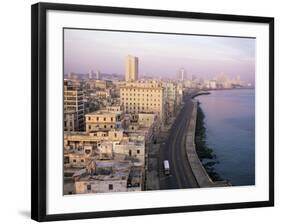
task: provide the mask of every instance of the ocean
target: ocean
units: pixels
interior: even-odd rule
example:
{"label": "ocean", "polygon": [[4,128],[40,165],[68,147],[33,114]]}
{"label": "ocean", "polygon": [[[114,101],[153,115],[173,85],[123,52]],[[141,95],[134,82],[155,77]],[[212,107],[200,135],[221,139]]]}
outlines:
{"label": "ocean", "polygon": [[204,120],[206,131],[206,145],[213,149],[216,158],[215,160],[219,162],[213,166],[222,179],[227,180],[234,186],[250,185],[255,185],[255,89],[234,89],[232,90],[223,90],[211,91],[209,95],[201,95],[195,98],[200,102],[200,106],[205,116]]}

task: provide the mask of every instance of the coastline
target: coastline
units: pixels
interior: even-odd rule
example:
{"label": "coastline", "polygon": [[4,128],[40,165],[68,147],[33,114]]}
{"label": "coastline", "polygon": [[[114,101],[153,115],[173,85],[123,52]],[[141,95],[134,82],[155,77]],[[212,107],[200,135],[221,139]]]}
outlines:
{"label": "coastline", "polygon": [[225,92],[215,91],[210,91],[211,95],[197,98],[198,112],[196,132],[196,148],[198,156],[207,172],[214,181],[217,177],[231,182],[232,186],[246,186],[255,184],[255,109],[255,89],[243,89],[234,91],[230,90]]}
{"label": "coastline", "polygon": [[213,149],[207,146],[206,141],[206,129],[204,119],[205,119],[205,115],[201,107],[200,108],[200,103],[198,100],[197,105],[198,105],[197,110],[197,118],[196,122],[195,139],[196,151],[201,162],[206,171],[210,177],[214,182],[219,181],[224,181],[220,175],[215,170],[214,165],[220,162],[216,159],[216,154],[215,154]]}

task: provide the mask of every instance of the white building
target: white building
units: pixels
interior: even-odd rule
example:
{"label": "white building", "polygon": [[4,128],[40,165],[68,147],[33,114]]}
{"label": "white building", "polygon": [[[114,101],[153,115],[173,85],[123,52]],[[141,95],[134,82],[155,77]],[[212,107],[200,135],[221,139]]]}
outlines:
{"label": "white building", "polygon": [[78,171],[73,175],[75,181],[74,186],[75,192],[76,194],[91,193],[99,193],[118,192],[137,191],[141,191],[143,184],[143,180],[142,176],[143,172],[143,168],[139,164],[128,161],[122,161],[108,160],[106,161],[92,161],[88,164],[86,168]]}

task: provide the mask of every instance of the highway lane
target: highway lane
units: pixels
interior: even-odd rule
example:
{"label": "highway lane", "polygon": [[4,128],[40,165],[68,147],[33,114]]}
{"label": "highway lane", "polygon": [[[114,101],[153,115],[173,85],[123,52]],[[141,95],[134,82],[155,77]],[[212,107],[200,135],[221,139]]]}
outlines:
{"label": "highway lane", "polygon": [[[176,189],[193,188],[198,187],[197,181],[194,176],[186,156],[185,147],[185,138],[187,130],[190,120],[193,107],[192,100],[190,96],[186,96],[184,100],[184,105],[181,111],[180,111],[171,128],[167,139],[160,149],[159,163],[160,185],[160,189]],[[166,177],[163,173],[163,160],[169,160],[170,166],[170,175]]]}

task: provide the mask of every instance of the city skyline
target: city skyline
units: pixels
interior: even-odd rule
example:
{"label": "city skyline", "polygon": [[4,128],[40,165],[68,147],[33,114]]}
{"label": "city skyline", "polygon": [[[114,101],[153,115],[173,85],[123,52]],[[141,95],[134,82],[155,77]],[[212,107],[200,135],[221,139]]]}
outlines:
{"label": "city skyline", "polygon": [[88,73],[89,70],[96,70],[110,74],[125,74],[124,63],[124,59],[129,55],[135,55],[140,59],[139,68],[139,73],[140,77],[146,75],[155,78],[163,77],[173,79],[177,77],[177,73],[179,69],[184,68],[189,75],[195,75],[201,78],[212,79],[213,77],[222,73],[226,74],[231,78],[239,77],[247,82],[255,83],[255,39],[232,37],[223,37],[188,35],[160,34],[143,33],[88,30],[64,29],[64,69],[65,73],[73,72],[78,73]]}

